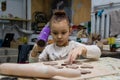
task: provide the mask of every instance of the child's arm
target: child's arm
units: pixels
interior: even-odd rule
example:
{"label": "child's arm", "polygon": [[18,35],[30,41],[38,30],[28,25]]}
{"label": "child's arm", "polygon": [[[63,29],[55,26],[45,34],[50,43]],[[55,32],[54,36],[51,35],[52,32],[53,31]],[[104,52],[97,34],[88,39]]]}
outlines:
{"label": "child's arm", "polygon": [[87,58],[89,58],[98,59],[101,55],[101,50],[95,45],[82,45],[84,46],[80,46],[76,48],[75,48],[71,51],[70,52],[68,58],[68,60],[71,64],[74,60],[75,61],[76,58],[81,55]]}

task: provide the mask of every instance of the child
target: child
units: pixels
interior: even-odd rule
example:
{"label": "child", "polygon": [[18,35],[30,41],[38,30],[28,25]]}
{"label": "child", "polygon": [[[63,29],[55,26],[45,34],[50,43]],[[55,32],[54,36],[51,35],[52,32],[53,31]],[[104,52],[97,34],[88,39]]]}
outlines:
{"label": "child", "polygon": [[[69,36],[71,32],[70,28],[70,24],[69,20],[64,11],[58,11],[54,13],[49,23],[50,28],[51,30],[51,34],[54,41],[54,43],[46,46],[45,49],[44,48],[42,52],[39,56],[39,61],[52,61],[57,60],[66,59],[69,61],[67,62],[73,63],[71,62],[75,61],[76,58],[81,55],[87,58],[99,59],[98,58],[100,57],[101,53],[100,49],[95,45],[87,45],[79,43],[75,41],[71,41],[69,40]],[[35,44],[35,47],[34,45],[33,51],[34,51],[39,47]],[[33,53],[31,55],[35,53],[31,52]],[[31,57],[33,58],[32,55]],[[37,55],[37,52],[36,53]]]}

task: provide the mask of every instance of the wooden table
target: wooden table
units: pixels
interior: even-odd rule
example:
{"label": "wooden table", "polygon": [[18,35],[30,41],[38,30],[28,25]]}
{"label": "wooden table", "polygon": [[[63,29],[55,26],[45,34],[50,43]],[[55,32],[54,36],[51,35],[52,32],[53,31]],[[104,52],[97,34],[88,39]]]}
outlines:
{"label": "wooden table", "polygon": [[[93,64],[98,67],[95,68],[100,67],[95,71],[100,72],[98,74],[104,73],[104,72],[108,73],[110,72],[108,71],[112,72],[113,70],[113,73],[109,74],[102,75],[98,76],[97,75],[93,76],[90,76],[86,78],[81,79],[83,78],[75,78],[71,79],[72,80],[120,80],[120,59],[108,57],[103,57],[101,58],[97,61],[91,61],[85,60],[85,62],[88,61],[88,63]],[[47,80],[45,79],[39,79],[33,78],[35,79],[29,78],[30,79],[26,78],[19,78],[16,80]],[[66,78],[56,77],[52,79],[48,79],[51,80],[70,80],[70,79],[70,78],[68,79]],[[103,69],[108,70],[107,72],[106,71],[102,71]],[[98,69],[101,68],[101,71]],[[6,77],[4,76],[0,76],[1,77]],[[115,74],[114,72],[115,70]],[[95,73],[94,71],[93,73]]]}
{"label": "wooden table", "polygon": [[120,60],[120,51],[110,52],[112,51],[107,50],[103,50],[102,53],[101,57],[108,57],[119,58]]}

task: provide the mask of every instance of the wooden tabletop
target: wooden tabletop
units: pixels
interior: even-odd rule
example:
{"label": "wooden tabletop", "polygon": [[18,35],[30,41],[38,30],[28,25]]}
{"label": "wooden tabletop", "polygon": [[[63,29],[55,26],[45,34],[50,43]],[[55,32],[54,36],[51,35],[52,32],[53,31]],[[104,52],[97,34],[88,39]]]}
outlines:
{"label": "wooden tabletop", "polygon": [[103,50],[102,53],[101,57],[111,57],[116,58],[120,58],[120,51],[110,52],[112,51],[107,50]]}

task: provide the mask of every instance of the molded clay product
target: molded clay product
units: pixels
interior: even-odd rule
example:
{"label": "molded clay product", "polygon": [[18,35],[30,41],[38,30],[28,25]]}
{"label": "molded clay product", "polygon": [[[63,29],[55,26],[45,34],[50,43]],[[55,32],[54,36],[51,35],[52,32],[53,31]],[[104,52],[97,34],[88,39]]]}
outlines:
{"label": "molded clay product", "polygon": [[73,60],[73,64],[81,65],[83,63],[80,61],[75,60],[74,62]]}
{"label": "molded clay product", "polygon": [[80,69],[81,74],[90,74],[92,72],[90,70],[86,70]]}
{"label": "molded clay product", "polygon": [[61,66],[66,66],[70,64],[64,63],[62,63]]}
{"label": "molded clay product", "polygon": [[[82,65],[81,64],[83,63],[80,61],[75,60],[75,62],[74,60],[72,64]],[[69,65],[71,64],[67,61],[66,61],[61,65],[65,66],[63,65]]]}
{"label": "molded clay product", "polygon": [[66,65],[66,68],[77,69],[80,67],[78,66],[73,64],[71,65]]}
{"label": "molded clay product", "polygon": [[44,65],[53,65],[51,66],[55,65],[59,65],[58,64],[57,62],[43,62]]}
{"label": "molded clay product", "polygon": [[81,68],[93,68],[93,66],[89,64],[85,64],[81,65]]}
{"label": "molded clay product", "polygon": [[64,67],[63,66],[55,65],[56,66],[52,66],[58,69],[63,69]]}

